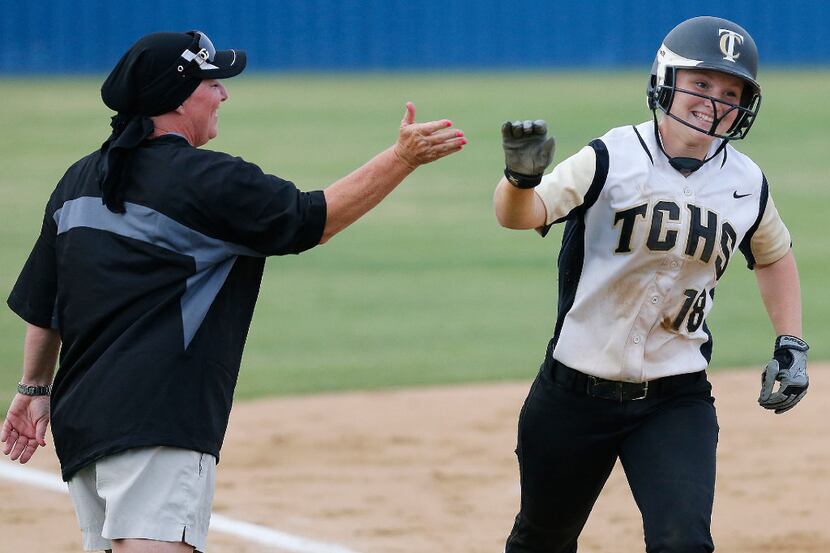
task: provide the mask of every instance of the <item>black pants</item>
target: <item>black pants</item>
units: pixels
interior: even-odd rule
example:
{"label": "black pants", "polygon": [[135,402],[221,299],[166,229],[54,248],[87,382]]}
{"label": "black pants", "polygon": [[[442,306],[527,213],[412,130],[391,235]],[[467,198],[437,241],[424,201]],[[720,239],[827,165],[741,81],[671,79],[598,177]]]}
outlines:
{"label": "black pants", "polygon": [[618,457],[643,518],[647,553],[709,553],[714,551],[710,530],[715,478],[715,457],[718,429],[711,388],[703,373],[667,393],[639,400],[614,400],[591,397],[581,390],[563,384],[556,377],[558,362],[547,362],[534,382],[520,414],[517,452],[521,481],[521,508],[507,542],[506,553],[576,553],[578,537]]}

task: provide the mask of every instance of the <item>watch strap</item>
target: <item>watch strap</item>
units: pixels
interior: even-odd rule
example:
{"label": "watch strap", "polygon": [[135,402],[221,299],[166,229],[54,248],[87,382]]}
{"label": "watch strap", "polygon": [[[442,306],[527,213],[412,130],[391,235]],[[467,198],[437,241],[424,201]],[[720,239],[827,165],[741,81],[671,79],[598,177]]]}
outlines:
{"label": "watch strap", "polygon": [[44,386],[30,385],[25,384],[21,382],[17,386],[17,392],[24,395],[31,396],[49,396],[51,393],[51,385]]}

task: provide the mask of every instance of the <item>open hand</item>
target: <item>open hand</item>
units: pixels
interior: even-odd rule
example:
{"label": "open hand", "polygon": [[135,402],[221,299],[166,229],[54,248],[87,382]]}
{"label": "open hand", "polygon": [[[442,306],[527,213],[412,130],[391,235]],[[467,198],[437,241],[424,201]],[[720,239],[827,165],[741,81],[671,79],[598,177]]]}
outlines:
{"label": "open hand", "polygon": [[401,122],[399,136],[394,148],[396,155],[408,166],[413,169],[459,151],[467,142],[462,130],[453,128],[450,120],[445,119],[421,123],[415,123],[415,105],[411,102],[407,102],[404,116]]}
{"label": "open hand", "polygon": [[10,406],[6,418],[0,430],[0,442],[4,443],[3,454],[8,455],[11,461],[19,460],[20,464],[25,464],[34,454],[39,446],[46,446],[45,435],[50,415],[50,398],[46,396],[28,396],[21,394],[16,394]]}

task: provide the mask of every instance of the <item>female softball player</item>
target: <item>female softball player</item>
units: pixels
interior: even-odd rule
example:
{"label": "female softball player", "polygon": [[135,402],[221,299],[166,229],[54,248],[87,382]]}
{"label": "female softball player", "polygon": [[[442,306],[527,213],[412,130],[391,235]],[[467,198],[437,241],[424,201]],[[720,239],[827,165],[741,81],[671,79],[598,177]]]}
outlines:
{"label": "female softball player", "polygon": [[501,127],[507,167],[495,194],[495,211],[501,225],[515,229],[536,229],[544,237],[552,224],[566,222],[559,260],[558,317],[543,363],[520,414],[517,451],[522,487],[521,508],[507,542],[506,553],[572,553],[577,551],[577,539],[616,460],[620,459],[644,522],[646,549],[649,553],[713,552],[710,524],[713,501],[718,423],[705,370],[711,358],[712,338],[705,321],[714,301],[716,284],[738,248],[755,273],[761,295],[777,336],[772,360],[765,366],[759,404],[780,414],[794,407],[807,391],[806,344],[802,339],[800,286],[788,230],[780,218],[761,169],[729,143],[747,135],[758,113],[762,92],[756,79],[758,56],[753,39],[740,25],[716,17],[697,17],[681,23],[668,34],[657,52],[646,93],[654,121],[612,129],[543,176],[554,149],[544,121],[517,121]]}

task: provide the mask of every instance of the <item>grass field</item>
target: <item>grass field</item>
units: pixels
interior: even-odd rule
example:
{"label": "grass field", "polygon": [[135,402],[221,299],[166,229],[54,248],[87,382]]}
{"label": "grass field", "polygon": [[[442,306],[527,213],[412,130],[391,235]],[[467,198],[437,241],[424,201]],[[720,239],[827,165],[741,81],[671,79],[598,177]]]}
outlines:
{"label": "grass field", "polygon": [[[555,262],[561,228],[543,240],[530,233],[500,229],[492,215],[491,196],[503,165],[498,126],[506,119],[546,117],[558,140],[557,159],[562,159],[610,127],[642,121],[649,116],[643,97],[645,80],[641,73],[557,73],[248,76],[229,81],[230,99],[221,110],[221,136],[208,146],[241,156],[307,190],[323,188],[394,141],[406,99],[416,102],[419,121],[447,117],[465,131],[470,143],[461,154],[421,169],[373,212],[326,245],[302,255],[270,259],[244,357],[237,397],[532,377],[553,329],[555,309]],[[830,296],[825,292],[827,212],[830,198],[828,148],[830,71],[763,72],[764,100],[760,116],[747,141],[736,145],[763,166],[776,202],[791,231],[802,277],[806,335],[813,360],[830,358]],[[67,166],[99,145],[107,135],[109,114],[97,95],[101,78],[0,80],[4,103],[0,116],[0,238],[0,289],[6,297],[37,235],[47,197]],[[739,255],[721,282],[709,325],[715,335],[713,367],[758,366],[767,359],[774,336],[751,276]],[[0,310],[0,401],[3,410],[19,377],[23,324],[9,309]]]}

